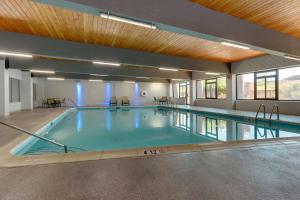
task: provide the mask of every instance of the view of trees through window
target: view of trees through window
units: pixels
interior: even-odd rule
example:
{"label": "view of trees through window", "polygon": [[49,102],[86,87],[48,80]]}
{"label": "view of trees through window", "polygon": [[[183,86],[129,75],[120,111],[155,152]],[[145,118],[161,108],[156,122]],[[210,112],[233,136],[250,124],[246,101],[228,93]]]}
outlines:
{"label": "view of trees through window", "polygon": [[269,71],[252,73],[242,74],[237,75],[237,99],[260,99],[283,100],[300,100],[300,67],[294,67],[292,68],[287,68]]}
{"label": "view of trees through window", "polygon": [[300,100],[300,67],[296,67],[294,68],[279,69],[279,99],[282,100]]}
{"label": "view of trees through window", "polygon": [[226,99],[226,91],[227,93],[226,84],[226,77],[218,77],[220,78],[216,78],[204,80],[197,80],[196,85],[196,92],[197,94],[196,96],[199,100],[199,98],[216,99]]}

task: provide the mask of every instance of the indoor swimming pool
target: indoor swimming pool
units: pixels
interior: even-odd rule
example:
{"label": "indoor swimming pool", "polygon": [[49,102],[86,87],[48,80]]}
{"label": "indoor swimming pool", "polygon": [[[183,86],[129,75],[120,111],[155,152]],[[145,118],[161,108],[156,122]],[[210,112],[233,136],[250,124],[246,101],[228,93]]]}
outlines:
{"label": "indoor swimming pool", "polygon": [[[163,107],[155,107],[136,108],[121,107],[97,109],[71,109],[67,111],[58,118],[37,133],[39,135],[67,146],[70,152],[95,151],[100,151],[154,147],[163,147],[177,145],[195,144],[245,140],[251,140],[286,137],[295,137],[300,135],[300,125],[293,125],[280,122],[272,122],[272,125],[267,121],[261,120],[255,121],[251,118],[234,117],[211,113],[193,112],[182,110]],[[62,153],[62,149],[50,143],[31,137],[29,137],[10,152],[16,155],[30,155],[52,153]]]}

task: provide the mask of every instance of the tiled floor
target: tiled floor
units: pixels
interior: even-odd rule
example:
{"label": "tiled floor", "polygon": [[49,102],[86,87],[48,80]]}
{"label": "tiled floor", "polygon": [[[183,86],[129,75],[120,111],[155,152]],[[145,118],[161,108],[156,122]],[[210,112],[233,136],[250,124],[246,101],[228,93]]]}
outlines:
{"label": "tiled floor", "polygon": [[[0,200],[55,199],[125,199],[216,199],[229,200],[272,199],[299,199],[300,193],[299,187],[300,181],[300,143],[288,140],[279,144],[275,142],[268,145],[249,145],[242,148],[213,148],[208,151],[174,154],[163,154],[156,156],[99,160],[54,164],[38,165],[10,168],[0,168]],[[33,111],[26,111],[14,114],[5,120],[11,123],[16,123],[23,128],[35,131],[48,121],[64,111],[59,109],[40,109]],[[19,136],[16,132],[0,126],[0,146]]]}

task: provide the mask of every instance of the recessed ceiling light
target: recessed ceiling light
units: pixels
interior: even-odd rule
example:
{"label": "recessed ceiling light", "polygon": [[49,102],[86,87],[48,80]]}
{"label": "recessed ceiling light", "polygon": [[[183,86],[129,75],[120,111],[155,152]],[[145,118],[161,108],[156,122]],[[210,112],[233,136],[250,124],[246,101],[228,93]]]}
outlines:
{"label": "recessed ceiling light", "polygon": [[300,58],[298,57],[290,56],[286,55],[285,58],[288,59],[300,61]]}
{"label": "recessed ceiling light", "polygon": [[154,25],[146,23],[141,22],[134,20],[121,17],[108,14],[102,13],[99,15],[103,18],[110,19],[116,21],[122,22],[135,25],[144,27],[152,29],[155,29],[158,28]]}
{"label": "recessed ceiling light", "polygon": [[105,65],[115,66],[119,66],[122,64],[118,63],[109,62],[97,61],[93,61],[94,64]]}
{"label": "recessed ceiling light", "polygon": [[174,81],[180,81],[184,79],[182,79],[171,79]]}
{"label": "recessed ceiling light", "polygon": [[170,68],[159,68],[159,70],[172,71],[178,71],[178,69]]}
{"label": "recessed ceiling light", "polygon": [[33,56],[29,54],[17,53],[4,52],[0,51],[0,55],[14,56],[19,57],[23,57],[32,58]]}
{"label": "recessed ceiling light", "polygon": [[251,47],[245,46],[238,44],[227,42],[221,42],[222,46],[223,45],[239,48],[249,50],[250,48]]}
{"label": "recessed ceiling light", "polygon": [[148,77],[135,77],[138,79],[151,79]]}
{"label": "recessed ceiling light", "polygon": [[211,72],[207,72],[204,74],[209,75],[220,75],[220,73]]}
{"label": "recessed ceiling light", "polygon": [[53,80],[62,81],[66,79],[62,78],[51,77],[46,78],[49,80]]}
{"label": "recessed ceiling light", "polygon": [[92,82],[103,82],[103,80],[90,79],[89,81]]}
{"label": "recessed ceiling light", "polygon": [[54,74],[55,72],[54,71],[42,70],[30,70],[30,72],[35,73],[41,73],[50,74]]}
{"label": "recessed ceiling light", "polygon": [[89,74],[92,76],[97,76],[104,77],[109,75],[99,74]]}

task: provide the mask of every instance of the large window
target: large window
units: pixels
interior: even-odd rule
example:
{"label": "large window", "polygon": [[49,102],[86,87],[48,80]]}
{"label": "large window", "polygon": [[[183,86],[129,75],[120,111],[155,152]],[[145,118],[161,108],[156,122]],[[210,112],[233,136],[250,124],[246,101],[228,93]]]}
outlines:
{"label": "large window", "polygon": [[226,77],[219,77],[221,78],[216,78],[204,80],[197,80],[196,83],[196,95],[197,99],[205,98],[210,99],[226,99]]}
{"label": "large window", "polygon": [[249,73],[247,74],[243,74],[237,75],[237,98],[240,99],[254,99],[254,73]]}
{"label": "large window", "polygon": [[9,87],[10,91],[9,89],[10,95],[10,103],[20,102],[20,80],[12,78],[10,78],[9,81]]}
{"label": "large window", "polygon": [[274,71],[260,72],[255,73],[255,96],[256,99],[273,99],[273,100],[277,99],[277,72],[275,69]]}
{"label": "large window", "polygon": [[279,69],[279,99],[282,100],[300,100],[300,67],[296,67],[294,68]]}
{"label": "large window", "polygon": [[237,99],[241,100],[245,99],[266,100],[300,100],[300,67],[296,67],[292,68],[287,68],[281,69],[262,72],[249,73],[245,74],[241,74],[237,75]]}

